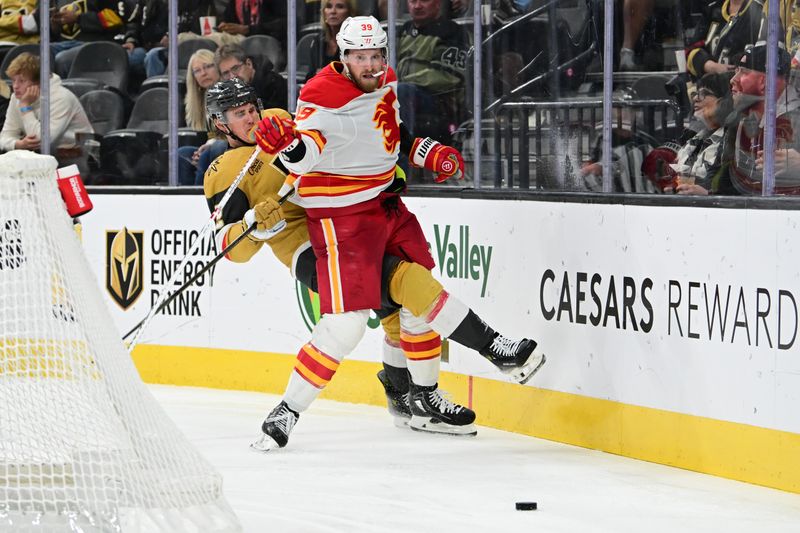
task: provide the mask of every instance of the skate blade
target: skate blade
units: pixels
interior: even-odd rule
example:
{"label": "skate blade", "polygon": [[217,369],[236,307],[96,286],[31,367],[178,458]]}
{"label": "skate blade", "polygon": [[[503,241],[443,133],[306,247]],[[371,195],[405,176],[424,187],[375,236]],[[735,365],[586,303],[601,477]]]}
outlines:
{"label": "skate blade", "polygon": [[477,430],[474,424],[470,424],[463,426],[457,426],[439,422],[433,422],[431,418],[426,417],[412,416],[408,426],[413,430],[421,432],[457,436],[473,436],[477,435]]}
{"label": "skate blade", "polygon": [[544,364],[546,361],[546,357],[543,353],[539,353],[538,350],[534,350],[524,365],[507,373],[507,374],[519,384],[526,384]]}
{"label": "skate blade", "polygon": [[405,429],[409,428],[410,419],[409,417],[393,416],[393,420],[394,426],[401,429]]}
{"label": "skate blade", "polygon": [[260,438],[254,442],[250,444],[250,448],[255,451],[263,453],[279,449],[280,447],[274,439],[268,435],[262,434]]}

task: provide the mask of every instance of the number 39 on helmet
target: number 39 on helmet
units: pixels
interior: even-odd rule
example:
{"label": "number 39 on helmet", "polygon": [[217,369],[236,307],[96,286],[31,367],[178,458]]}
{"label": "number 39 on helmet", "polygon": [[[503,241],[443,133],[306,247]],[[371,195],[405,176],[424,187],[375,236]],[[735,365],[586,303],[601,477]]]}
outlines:
{"label": "number 39 on helmet", "polygon": [[371,16],[348,17],[343,23],[336,37],[336,41],[343,61],[346,52],[351,50],[366,49],[383,49],[385,54],[388,47],[388,37],[377,19]]}

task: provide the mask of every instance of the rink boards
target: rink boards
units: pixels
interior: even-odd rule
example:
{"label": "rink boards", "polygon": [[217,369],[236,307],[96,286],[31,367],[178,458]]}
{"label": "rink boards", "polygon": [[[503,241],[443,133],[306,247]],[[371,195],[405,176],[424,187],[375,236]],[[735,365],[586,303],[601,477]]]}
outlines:
{"label": "rink boards", "polygon": [[[548,363],[526,387],[508,383],[486,361],[457,345],[449,344],[442,382],[459,401],[472,403],[481,424],[800,493],[800,311],[800,213],[794,211],[726,209],[407,197],[406,202],[420,220],[436,264],[435,273],[442,283],[506,336],[533,336],[548,354]],[[293,365],[294,354],[308,338],[315,311],[313,297],[291,280],[287,269],[264,250],[244,266],[222,261],[151,324],[134,356],[145,381],[281,393]],[[202,196],[94,195],[95,209],[83,222],[83,242],[119,331],[126,332],[144,316],[209,216]],[[371,329],[324,394],[338,400],[378,404],[384,401],[376,378],[382,334]],[[181,275],[189,277],[218,253],[214,243],[208,238]]]}

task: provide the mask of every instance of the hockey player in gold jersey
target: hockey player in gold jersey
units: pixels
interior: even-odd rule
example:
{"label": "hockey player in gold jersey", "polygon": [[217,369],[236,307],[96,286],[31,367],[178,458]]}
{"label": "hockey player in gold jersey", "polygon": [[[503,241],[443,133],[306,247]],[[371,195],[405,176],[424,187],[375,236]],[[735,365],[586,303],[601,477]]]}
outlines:
{"label": "hockey player in gold jersey", "polygon": [[[476,315],[444,290],[427,269],[387,255],[383,262],[382,309],[376,311],[381,318],[386,334],[384,346],[384,369],[378,375],[385,388],[390,409],[397,423],[407,424],[410,417],[407,392],[409,386],[407,364],[415,362],[403,351],[397,310],[402,306],[415,316],[425,317],[436,304],[448,299],[464,307],[463,318],[447,327],[446,334],[453,340],[478,351],[504,372],[520,382],[525,382],[544,363],[544,356],[537,349],[536,343],[527,339],[513,341],[496,333]],[[261,152],[250,167],[247,175],[224,208],[218,224],[218,238],[222,246],[238,237],[255,221],[259,227],[229,253],[228,260],[246,262],[265,244],[271,247],[277,258],[291,270],[293,276],[314,290],[317,284],[314,253],[309,244],[304,210],[290,202],[279,207],[276,198],[288,174],[278,157]],[[212,211],[253,153],[254,147],[249,138],[249,132],[259,119],[258,105],[252,88],[235,79],[219,83],[210,89],[207,104],[209,116],[219,131],[225,134],[231,147],[211,165],[205,176],[204,188],[209,207]],[[299,382],[308,394],[288,395],[267,420],[280,421],[284,434],[269,437],[275,446],[284,446],[298,413],[306,408],[333,376],[339,361],[326,356],[309,343],[300,352],[290,382]],[[471,418],[468,423],[457,427],[435,423],[417,430],[474,435],[474,412],[451,402],[449,408]],[[291,118],[284,110],[267,110],[262,115]],[[287,226],[277,233],[272,229],[282,219]],[[423,357],[439,357],[440,350]]]}

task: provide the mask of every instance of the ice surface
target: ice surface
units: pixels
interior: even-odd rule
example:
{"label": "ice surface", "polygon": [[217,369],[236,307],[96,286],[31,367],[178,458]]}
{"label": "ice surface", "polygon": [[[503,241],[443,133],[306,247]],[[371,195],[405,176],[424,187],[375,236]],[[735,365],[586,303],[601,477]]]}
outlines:
{"label": "ice surface", "polygon": [[[796,532],[800,531],[800,495],[784,492],[481,427],[476,438],[431,435],[395,428],[384,408],[317,400],[309,411],[303,413],[285,449],[263,455],[248,448],[258,435],[261,420],[278,401],[278,396],[246,392],[163,386],[150,386],[158,400],[201,452],[223,473],[225,494],[248,532],[314,533],[319,532],[570,532]],[[515,511],[516,501],[537,501],[538,511]]]}

